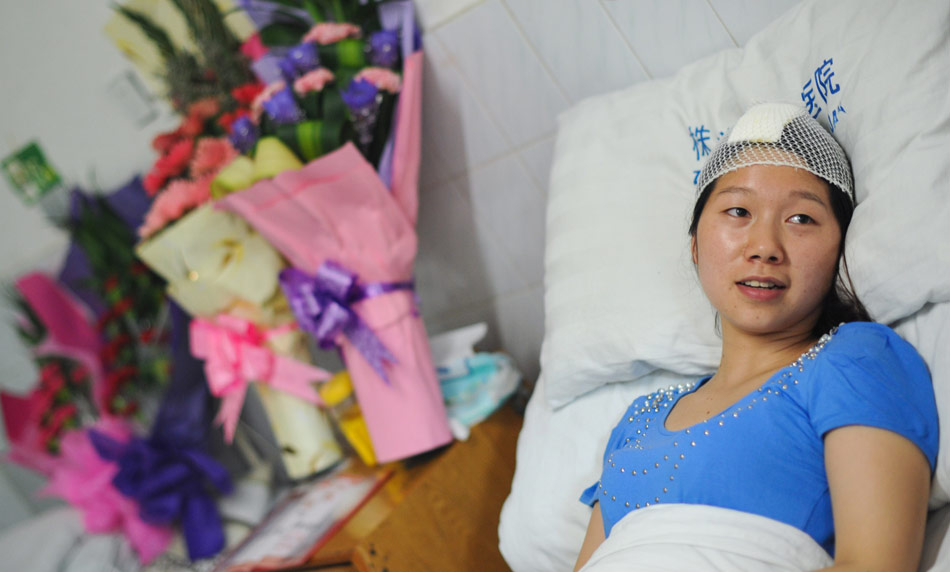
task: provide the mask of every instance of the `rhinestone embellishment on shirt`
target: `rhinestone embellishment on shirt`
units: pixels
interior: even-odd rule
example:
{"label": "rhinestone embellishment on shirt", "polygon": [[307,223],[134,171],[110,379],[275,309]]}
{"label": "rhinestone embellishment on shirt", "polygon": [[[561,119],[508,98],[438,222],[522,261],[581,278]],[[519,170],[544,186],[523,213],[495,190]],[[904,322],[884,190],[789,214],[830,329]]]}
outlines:
{"label": "rhinestone embellishment on shirt", "polygon": [[[740,410],[749,411],[759,402],[767,403],[769,396],[780,396],[792,386],[798,385],[797,373],[803,372],[807,362],[813,361],[836,332],[836,327],[822,337],[796,360],[786,367],[780,376],[774,377],[757,389],[750,403],[737,404],[716,416],[679,431],[669,432],[675,434],[682,434],[686,439],[675,439],[670,442],[671,447],[681,449],[679,440],[683,440],[687,445],[687,449],[700,448],[704,439],[711,435],[710,428],[726,427],[729,419],[740,419]],[[651,431],[650,424],[662,426],[670,407],[684,394],[692,390],[696,384],[688,383],[668,387],[639,398],[634,402],[633,415],[628,415],[625,419],[627,423],[637,425],[634,434],[624,439],[621,449],[645,450],[641,443]],[[654,462],[647,466],[632,466],[629,460],[622,462],[619,467],[612,451],[605,462],[605,470],[617,471],[627,478],[650,474],[648,470],[668,470],[668,478],[661,482],[675,483],[675,476],[680,468],[680,463],[688,461],[686,453],[678,453],[675,462],[669,463],[670,455],[663,455],[664,464]],[[635,503],[636,508],[661,503],[664,495],[668,495],[670,484],[659,491],[639,491],[638,495],[647,502]],[[597,486],[604,497],[616,502],[618,497],[605,489],[601,480]],[[631,501],[620,496],[619,500],[629,509]],[[698,437],[692,433],[695,428]]]}

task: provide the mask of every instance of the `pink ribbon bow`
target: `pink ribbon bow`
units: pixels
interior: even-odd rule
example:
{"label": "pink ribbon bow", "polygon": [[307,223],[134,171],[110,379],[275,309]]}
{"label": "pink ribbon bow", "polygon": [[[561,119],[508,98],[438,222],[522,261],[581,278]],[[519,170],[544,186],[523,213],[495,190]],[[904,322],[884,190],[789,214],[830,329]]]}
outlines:
{"label": "pink ribbon bow", "polygon": [[212,320],[197,318],[190,323],[190,342],[192,354],[199,359],[205,360],[205,371],[211,394],[221,398],[221,405],[215,422],[223,425],[227,443],[232,442],[237,423],[240,415],[248,384],[253,381],[264,383],[317,405],[324,405],[311,382],[328,380],[332,374],[322,369],[275,353],[265,345],[268,338],[286,332],[289,328],[280,328],[264,331],[249,321],[229,315],[220,315]]}

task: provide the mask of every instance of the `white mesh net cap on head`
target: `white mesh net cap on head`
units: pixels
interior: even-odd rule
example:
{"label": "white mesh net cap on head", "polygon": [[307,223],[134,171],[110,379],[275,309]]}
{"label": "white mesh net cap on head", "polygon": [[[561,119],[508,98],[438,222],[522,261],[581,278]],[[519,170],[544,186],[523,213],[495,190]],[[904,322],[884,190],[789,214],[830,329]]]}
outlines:
{"label": "white mesh net cap on head", "polygon": [[803,108],[795,105],[782,103],[767,103],[756,105],[747,110],[728,133],[720,142],[703,167],[697,185],[697,192],[701,192],[709,184],[725,174],[746,166],[760,164],[786,166],[805,169],[835,186],[846,194],[854,203],[853,182],[850,164],[844,151],[830,133]]}

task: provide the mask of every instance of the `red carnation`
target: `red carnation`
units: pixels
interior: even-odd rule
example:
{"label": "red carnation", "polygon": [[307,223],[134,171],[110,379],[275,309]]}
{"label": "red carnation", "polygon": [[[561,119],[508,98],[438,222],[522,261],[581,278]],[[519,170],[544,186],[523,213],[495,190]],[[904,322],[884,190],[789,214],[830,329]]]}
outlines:
{"label": "red carnation", "polygon": [[57,434],[68,420],[76,415],[77,411],[77,407],[73,404],[69,403],[70,404],[65,404],[52,410],[52,413],[48,421],[48,425]]}
{"label": "red carnation", "polygon": [[168,178],[176,176],[183,172],[191,159],[194,148],[194,142],[190,139],[183,139],[173,145],[169,151],[155,162],[152,172],[158,172],[163,174]]}
{"label": "red carnation", "polygon": [[181,139],[180,129],[176,129],[175,131],[158,134],[152,141],[152,147],[161,154],[165,154],[173,145]]}
{"label": "red carnation", "polygon": [[152,171],[146,175],[143,182],[143,186],[150,197],[155,196],[164,186],[167,180],[163,173]]}
{"label": "red carnation", "polygon": [[232,112],[224,112],[217,120],[218,125],[228,132],[230,132],[232,124],[239,119],[243,117],[247,117],[250,113],[245,109],[239,109]]}
{"label": "red carnation", "polygon": [[69,382],[72,384],[79,384],[85,381],[89,374],[89,373],[86,367],[82,365],[76,365],[69,374]]}
{"label": "red carnation", "polygon": [[258,95],[263,91],[265,87],[263,84],[255,82],[250,82],[234,88],[231,92],[232,97],[239,103],[245,106],[250,106]]}
{"label": "red carnation", "polygon": [[49,362],[42,366],[40,372],[41,382],[45,382],[56,378],[61,375],[61,371],[58,362]]}

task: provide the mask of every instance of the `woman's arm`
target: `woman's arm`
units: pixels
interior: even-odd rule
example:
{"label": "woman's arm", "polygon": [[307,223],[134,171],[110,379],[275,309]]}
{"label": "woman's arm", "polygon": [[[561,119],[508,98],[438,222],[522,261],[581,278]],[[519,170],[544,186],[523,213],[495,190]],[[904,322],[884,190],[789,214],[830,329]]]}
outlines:
{"label": "woman's arm", "polygon": [[586,564],[592,554],[596,549],[605,539],[605,535],[600,506],[599,502],[595,502],[592,513],[584,540],[573,571],[576,572]]}
{"label": "woman's arm", "polygon": [[890,431],[864,426],[846,426],[829,432],[825,438],[825,462],[829,482],[835,528],[836,547],[835,564],[826,570],[845,572],[850,570],[900,572],[917,570],[923,543],[930,482],[929,464],[924,455],[910,440]]}

